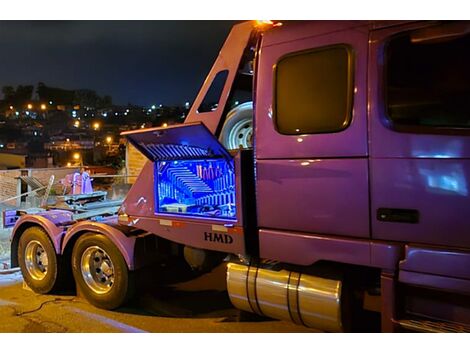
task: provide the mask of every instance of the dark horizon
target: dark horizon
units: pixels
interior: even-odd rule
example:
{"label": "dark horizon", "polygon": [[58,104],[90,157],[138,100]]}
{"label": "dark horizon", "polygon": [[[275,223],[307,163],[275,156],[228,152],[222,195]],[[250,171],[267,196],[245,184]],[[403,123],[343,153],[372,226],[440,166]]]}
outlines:
{"label": "dark horizon", "polygon": [[178,105],[193,101],[224,41],[235,21],[0,21],[0,43],[3,53],[0,68],[0,86],[35,85],[43,81],[46,85],[67,89],[93,89],[100,95],[111,95],[115,105],[134,104],[144,106],[153,104]]}

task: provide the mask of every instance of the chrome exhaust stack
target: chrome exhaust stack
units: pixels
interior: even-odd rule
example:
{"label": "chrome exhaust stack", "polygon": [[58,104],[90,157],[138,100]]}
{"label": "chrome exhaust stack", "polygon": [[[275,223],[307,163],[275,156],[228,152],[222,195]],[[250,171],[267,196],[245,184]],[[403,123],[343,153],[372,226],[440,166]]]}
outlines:
{"label": "chrome exhaust stack", "polygon": [[227,289],[232,304],[238,309],[281,320],[289,320],[300,325],[331,332],[339,332],[343,331],[341,308],[342,281],[332,280],[285,270],[277,271],[234,263],[229,263],[227,267]]}

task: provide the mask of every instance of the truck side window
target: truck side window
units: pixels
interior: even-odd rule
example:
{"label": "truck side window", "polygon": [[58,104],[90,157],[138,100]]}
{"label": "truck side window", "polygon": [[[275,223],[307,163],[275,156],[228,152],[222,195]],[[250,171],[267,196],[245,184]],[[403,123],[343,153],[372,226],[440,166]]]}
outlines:
{"label": "truck side window", "polygon": [[456,26],[461,24],[455,23],[450,27],[445,25],[430,27],[401,35],[391,39],[386,47],[385,86],[385,103],[386,113],[393,126],[404,132],[431,133],[441,129],[470,128],[470,41],[469,28],[465,28],[461,33],[456,32]]}
{"label": "truck side window", "polygon": [[273,109],[275,125],[279,133],[290,135],[336,132],[343,130],[348,126],[351,118],[353,77],[352,68],[352,53],[347,45],[335,45],[288,55],[282,58],[275,67],[275,87]]}
{"label": "truck side window", "polygon": [[217,73],[212,82],[206,94],[197,111],[199,113],[214,111],[217,109],[224,86],[228,76],[228,70],[224,70]]}

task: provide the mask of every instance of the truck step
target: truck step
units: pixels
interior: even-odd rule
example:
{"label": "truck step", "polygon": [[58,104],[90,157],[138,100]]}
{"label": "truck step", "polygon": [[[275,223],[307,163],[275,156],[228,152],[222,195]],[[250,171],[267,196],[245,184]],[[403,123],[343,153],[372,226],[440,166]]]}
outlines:
{"label": "truck step", "polygon": [[396,323],[403,328],[414,331],[418,332],[435,333],[439,332],[442,333],[470,333],[470,326],[454,323],[429,320],[419,319],[403,319],[401,320],[397,320]]}

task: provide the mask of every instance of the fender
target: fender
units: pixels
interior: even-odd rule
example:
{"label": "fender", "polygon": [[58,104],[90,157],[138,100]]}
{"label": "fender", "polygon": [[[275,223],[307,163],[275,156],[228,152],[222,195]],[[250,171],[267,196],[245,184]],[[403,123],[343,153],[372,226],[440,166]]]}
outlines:
{"label": "fender", "polygon": [[52,242],[56,254],[61,254],[61,248],[60,244],[64,234],[64,228],[57,223],[54,223],[55,218],[46,217],[41,214],[27,214],[20,217],[13,228],[10,238],[11,248],[11,267],[18,267],[18,255],[17,250],[20,236],[26,229],[32,226],[39,226],[45,230]]}
{"label": "fender", "polygon": [[117,247],[123,256],[130,271],[135,269],[134,258],[134,249],[136,240],[135,236],[128,238],[120,228],[120,225],[112,223],[102,223],[90,221],[82,221],[69,229],[65,235],[62,244],[61,253],[64,253],[68,244],[72,239],[81,234],[88,232],[100,233],[108,237]]}
{"label": "fender", "polygon": [[45,217],[42,213],[38,214],[33,214],[35,215],[28,214],[21,216],[16,223],[12,231],[12,234],[10,238],[10,243],[17,243],[19,239],[19,234],[23,233],[26,228],[36,225],[38,225],[44,229],[50,238],[53,244],[55,250],[57,254],[61,254],[61,247],[60,243],[64,233],[64,228],[57,223],[52,222],[55,219],[50,219],[49,217]]}

